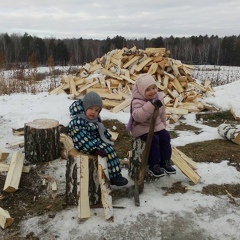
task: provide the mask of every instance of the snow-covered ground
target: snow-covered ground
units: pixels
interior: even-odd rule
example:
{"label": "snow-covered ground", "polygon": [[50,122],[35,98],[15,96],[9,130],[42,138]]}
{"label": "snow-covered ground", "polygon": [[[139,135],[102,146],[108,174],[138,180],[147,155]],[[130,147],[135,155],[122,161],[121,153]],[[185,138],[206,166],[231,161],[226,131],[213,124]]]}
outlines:
{"label": "snow-covered ground", "polygon": [[[72,239],[200,239],[240,239],[240,207],[230,203],[227,196],[210,196],[201,194],[202,188],[210,184],[238,184],[240,180],[240,173],[233,166],[229,166],[226,159],[222,159],[222,163],[207,163],[207,158],[205,163],[198,163],[197,171],[201,177],[200,183],[192,185],[188,178],[178,169],[176,175],[170,177],[166,176],[155,182],[145,184],[144,191],[140,196],[141,206],[136,207],[132,198],[117,199],[114,205],[126,207],[122,209],[114,209],[115,221],[111,223],[105,221],[103,209],[91,209],[91,218],[79,224],[77,217],[77,207],[69,207],[65,210],[56,214],[55,218],[50,218],[46,215],[35,217],[22,222],[22,236],[26,236],[27,233],[32,232],[41,239],[59,239],[63,240]],[[66,94],[50,95],[46,92],[42,92],[35,95],[27,94],[15,94],[0,96],[0,147],[5,148],[7,143],[23,140],[23,136],[14,136],[11,128],[21,128],[26,123],[41,118],[49,118],[57,120],[63,125],[67,125],[70,119],[68,108],[72,102]],[[202,100],[215,106],[222,110],[228,110],[233,106],[240,111],[240,78],[231,83],[214,88],[214,96]],[[197,135],[191,132],[182,132],[179,137],[172,140],[172,144],[177,147],[190,143],[220,138],[216,128],[202,125],[201,121],[196,121],[195,114],[190,114],[183,120],[188,124],[202,129],[201,133]],[[64,192],[65,180],[61,176],[65,175],[66,162],[59,159],[52,162],[52,169],[58,182],[58,194]],[[114,113],[104,109],[101,113],[102,119],[116,119],[126,124],[129,117],[129,113],[122,112]],[[162,187],[171,187],[175,182],[179,182],[190,190],[184,194],[179,193],[166,195]],[[134,184],[128,176],[127,170],[123,168],[123,173],[129,180],[128,187]],[[10,153],[9,160],[11,155],[17,149],[7,149]],[[175,126],[168,125],[169,129]]]}

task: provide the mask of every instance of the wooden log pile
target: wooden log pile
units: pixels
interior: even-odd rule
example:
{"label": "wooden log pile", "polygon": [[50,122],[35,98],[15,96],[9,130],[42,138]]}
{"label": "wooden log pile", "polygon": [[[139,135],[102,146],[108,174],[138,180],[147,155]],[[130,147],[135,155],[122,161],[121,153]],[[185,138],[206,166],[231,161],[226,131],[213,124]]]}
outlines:
{"label": "wooden log pile", "polygon": [[48,93],[53,94],[67,93],[72,95],[74,99],[80,98],[90,91],[96,91],[102,97],[104,107],[114,112],[126,109],[127,110],[131,102],[131,98],[132,88],[139,74],[144,73],[148,73],[152,75],[156,81],[159,90],[164,92],[165,96],[164,100],[166,105],[166,111],[172,122],[176,122],[181,116],[191,112],[198,112],[208,108],[200,100],[203,96],[207,96],[211,95],[213,91],[209,82],[205,82],[204,86],[197,83],[195,79],[192,77],[195,67],[192,65],[183,64],[181,61],[170,58],[170,52],[163,48],[147,48],[143,50],[134,47],[130,49],[125,48],[112,50],[100,58],[95,59],[94,61],[83,65],[75,76],[71,75],[63,75],[61,85]]}

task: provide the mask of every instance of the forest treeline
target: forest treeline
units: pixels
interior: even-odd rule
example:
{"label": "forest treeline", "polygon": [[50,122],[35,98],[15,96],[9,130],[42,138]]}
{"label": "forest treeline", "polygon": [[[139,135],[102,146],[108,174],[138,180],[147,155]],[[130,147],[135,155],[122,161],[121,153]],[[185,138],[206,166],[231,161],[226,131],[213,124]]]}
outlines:
{"label": "forest treeline", "polygon": [[143,49],[152,47],[157,48],[164,47],[171,52],[171,57],[180,60],[184,63],[200,65],[206,64],[215,65],[240,66],[240,36],[227,36],[221,38],[217,36],[204,36],[178,37],[171,36],[164,38],[160,36],[156,38],[149,39],[145,38],[141,39],[127,39],[118,35],[112,38],[107,37],[105,40],[98,40],[78,38],[67,39],[45,38],[40,38],[36,36],[32,36],[26,33],[24,35],[3,33],[0,36],[0,68],[9,69],[21,65],[21,66],[29,64],[29,62],[34,63],[39,66],[57,65],[81,65],[85,63],[90,62],[102,56],[113,49],[121,49],[124,47],[131,48],[135,46],[139,49]]}

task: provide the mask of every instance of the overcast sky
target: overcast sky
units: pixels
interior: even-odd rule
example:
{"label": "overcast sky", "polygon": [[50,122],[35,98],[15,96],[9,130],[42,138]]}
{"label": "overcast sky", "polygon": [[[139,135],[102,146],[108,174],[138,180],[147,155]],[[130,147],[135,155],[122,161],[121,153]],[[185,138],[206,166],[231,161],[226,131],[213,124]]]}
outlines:
{"label": "overcast sky", "polygon": [[81,38],[103,39],[109,38],[119,35],[127,39],[136,38],[153,38],[161,36],[166,37],[173,35],[174,37],[206,35],[218,35],[219,37],[235,35],[240,35],[240,0],[203,0],[199,1],[189,0],[125,0],[118,1],[102,0],[68,0],[64,1],[60,0],[1,0],[0,15],[0,33],[7,33],[10,35],[14,33],[22,35],[26,32],[30,35],[43,38],[47,37],[64,38]]}

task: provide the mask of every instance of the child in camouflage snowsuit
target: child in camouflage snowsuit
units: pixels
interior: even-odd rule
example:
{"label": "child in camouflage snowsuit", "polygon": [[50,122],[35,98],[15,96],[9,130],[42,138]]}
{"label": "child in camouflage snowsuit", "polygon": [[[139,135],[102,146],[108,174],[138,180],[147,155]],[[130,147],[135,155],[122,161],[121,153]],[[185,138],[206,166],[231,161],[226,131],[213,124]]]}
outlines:
{"label": "child in camouflage snowsuit", "polygon": [[122,176],[121,172],[120,163],[118,157],[114,148],[114,143],[112,142],[111,135],[102,123],[99,115],[102,109],[103,104],[101,98],[96,92],[90,92],[86,94],[82,100],[77,100],[69,107],[70,113],[73,118],[69,123],[68,127],[70,135],[73,141],[75,148],[83,153],[88,154],[98,155],[107,158],[107,162],[109,175],[112,185],[122,186],[127,184],[128,180]]}

